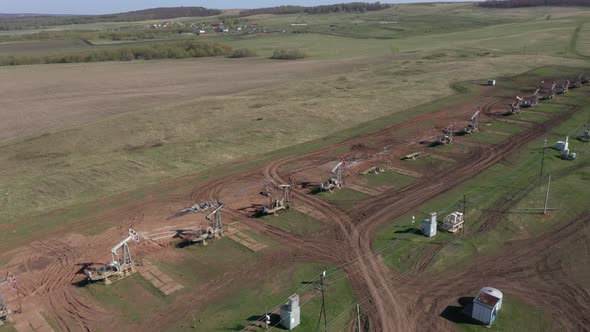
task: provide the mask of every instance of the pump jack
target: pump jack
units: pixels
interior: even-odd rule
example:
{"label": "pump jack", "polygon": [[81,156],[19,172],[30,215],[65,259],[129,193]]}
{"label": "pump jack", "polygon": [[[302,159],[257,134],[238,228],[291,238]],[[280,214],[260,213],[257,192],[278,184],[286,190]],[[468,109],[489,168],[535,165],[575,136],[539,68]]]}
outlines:
{"label": "pump jack", "polygon": [[221,215],[221,211],[223,210],[224,205],[222,204],[218,207],[212,212],[206,216],[206,219],[210,221],[210,225],[209,227],[212,231],[213,237],[217,238],[221,237],[223,232],[223,227]]}
{"label": "pump jack", "polygon": [[478,118],[480,111],[478,110],[473,114],[469,120],[470,123],[468,125],[464,130],[464,133],[467,134],[471,134],[475,133],[479,131],[478,122]]}
{"label": "pump jack", "polygon": [[516,97],[517,101],[516,101],[511,104],[510,105],[512,114],[519,114],[520,110],[520,106],[522,105],[523,100],[521,97],[517,96]]}
{"label": "pump jack", "polygon": [[577,80],[574,84],[575,88],[577,88],[581,87],[583,83],[582,80],[583,73],[580,73]]}
{"label": "pump jack", "polygon": [[451,144],[453,141],[454,134],[454,130],[455,128],[454,123],[451,123],[448,127],[442,130],[442,134],[438,139],[438,144],[446,145],[447,144]]}
{"label": "pump jack", "polygon": [[554,81],[547,95],[544,96],[543,99],[553,99],[555,97],[556,93],[556,82]]}
{"label": "pump jack", "polygon": [[291,203],[291,194],[293,187],[293,184],[281,184],[276,187],[282,191],[282,198],[278,199],[274,199],[269,190],[268,196],[270,200],[268,207],[267,206],[263,206],[259,213],[263,215],[274,214],[272,215],[277,215],[277,212],[283,210],[289,210]]}
{"label": "pump jack", "polygon": [[522,103],[522,107],[534,107],[538,105],[539,99],[538,94],[540,90],[540,87],[537,87],[537,88],[533,94],[533,95],[524,99]]}
{"label": "pump jack", "polygon": [[[85,273],[88,281],[104,281],[104,283],[108,285],[114,281],[119,280],[136,272],[134,268],[134,263],[132,259],[129,247],[128,242],[132,240],[139,243],[139,234],[132,229],[128,229],[128,237],[123,240],[111,249],[112,261],[100,267],[95,267],[91,266],[85,269]],[[118,250],[122,248],[122,257],[119,257]]]}
{"label": "pump jack", "polygon": [[[0,290],[0,325],[2,325],[2,322],[5,321],[12,312],[11,310],[5,302],[2,292],[1,288]],[[10,273],[6,273],[8,274],[4,280],[0,280],[0,286],[8,284],[13,290],[17,291],[17,283],[15,275]]]}
{"label": "pump jack", "polygon": [[346,162],[344,158],[341,158],[339,163],[330,171],[330,173],[336,175],[325,182],[321,183],[320,186],[320,191],[332,191],[333,189],[337,189],[342,188],[343,184],[343,177],[346,166]]}
{"label": "pump jack", "polygon": [[224,204],[222,202],[217,208],[205,217],[209,222],[209,226],[206,228],[199,228],[193,231],[184,231],[178,236],[188,243],[202,243],[205,247],[207,244],[207,240],[213,238],[217,239],[223,236],[224,229],[223,226],[221,212],[224,208]]}
{"label": "pump jack", "polygon": [[563,94],[567,93],[569,89],[570,81],[568,80],[566,80],[562,85],[560,89],[558,89],[557,94]]}

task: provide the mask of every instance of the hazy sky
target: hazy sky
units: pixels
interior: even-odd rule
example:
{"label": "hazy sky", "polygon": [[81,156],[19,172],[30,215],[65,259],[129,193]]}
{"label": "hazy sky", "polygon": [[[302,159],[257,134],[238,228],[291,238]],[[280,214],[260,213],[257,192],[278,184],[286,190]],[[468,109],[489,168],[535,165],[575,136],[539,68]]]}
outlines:
{"label": "hazy sky", "polygon": [[[308,6],[358,1],[360,0],[208,0],[107,0],[0,0],[0,13],[36,13],[59,14],[101,14],[121,12],[141,9],[157,7],[192,6],[201,6],[211,8],[247,8],[266,7],[282,5],[304,5]],[[440,2],[441,0],[383,0],[380,2],[393,2],[397,3],[412,2]]]}

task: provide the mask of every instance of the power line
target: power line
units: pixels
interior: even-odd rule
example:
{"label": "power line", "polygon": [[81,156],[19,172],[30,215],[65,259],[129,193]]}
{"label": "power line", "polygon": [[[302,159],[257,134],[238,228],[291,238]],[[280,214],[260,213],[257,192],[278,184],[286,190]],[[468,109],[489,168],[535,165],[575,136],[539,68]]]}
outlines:
{"label": "power line", "polygon": [[[328,270],[331,271],[331,275],[341,272],[346,272],[341,269],[343,269],[354,264],[371,255],[376,255],[390,248],[402,240],[418,232],[420,229],[415,229],[411,232],[407,233],[403,236],[396,239],[389,244],[380,248],[377,250],[339,265]],[[502,181],[491,187],[477,187],[467,193],[472,194],[490,188],[498,188],[502,186],[504,182],[508,182],[520,176],[516,173],[511,177],[505,177]],[[493,192],[493,190],[487,190],[478,196],[477,195],[475,200],[471,200],[471,202],[476,202]],[[440,253],[450,246],[461,240],[457,238],[444,245],[436,254]],[[513,171],[514,172],[519,171],[517,169],[526,167],[528,163],[537,156],[533,154],[528,159]],[[360,267],[358,270],[352,273],[348,273],[341,277],[334,280],[334,282],[346,277],[350,277],[352,275],[361,271]],[[465,219],[466,207],[466,194],[464,194],[463,205],[464,217]],[[457,205],[454,203],[443,209],[443,213],[449,211],[451,207]],[[302,287],[295,293],[298,294],[309,287],[309,283],[308,285]],[[382,257],[385,258],[395,253],[395,251]],[[407,271],[400,276],[404,277],[411,271]],[[583,124],[576,127],[572,132],[578,130]],[[301,304],[301,307],[312,299],[311,298]],[[274,325],[273,327],[280,323],[281,321]],[[411,242],[405,245],[411,245]],[[325,270],[323,276],[325,276],[326,271]],[[463,233],[466,231],[463,228]],[[313,279],[315,281],[317,277]]]}

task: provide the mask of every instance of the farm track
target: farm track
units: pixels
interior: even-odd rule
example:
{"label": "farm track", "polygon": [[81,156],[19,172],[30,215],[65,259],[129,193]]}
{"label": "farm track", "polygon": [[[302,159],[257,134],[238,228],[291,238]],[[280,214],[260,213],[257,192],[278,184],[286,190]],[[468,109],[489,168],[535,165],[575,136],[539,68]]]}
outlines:
{"label": "farm track", "polygon": [[[422,255],[413,268],[414,273],[426,275],[408,286],[412,280],[405,275],[391,270],[371,248],[372,240],[379,226],[414,209],[430,199],[453,188],[488,168],[571,116],[572,111],[559,113],[542,124],[536,124],[510,139],[495,145],[477,146],[464,155],[455,155],[456,162],[444,169],[438,169],[436,174],[423,176],[407,187],[387,190],[358,204],[350,211],[308,193],[303,188],[294,190],[293,200],[314,210],[325,227],[316,234],[304,236],[255,220],[241,208],[247,201],[231,202],[224,211],[228,219],[241,221],[245,226],[282,244],[279,250],[263,254],[255,264],[231,271],[195,289],[184,291],[176,297],[174,302],[142,322],[140,327],[147,331],[163,330],[184,319],[187,314],[204,307],[209,300],[224,295],[241,284],[265,279],[266,273],[286,262],[312,262],[341,267],[351,283],[356,298],[362,299],[362,306],[367,323],[375,331],[409,331],[418,329],[417,321],[423,326],[438,327],[440,310],[448,301],[449,292],[460,294],[472,291],[486,275],[480,273],[468,283],[461,283],[455,272],[431,277],[425,272],[433,257]],[[149,199],[109,211],[100,219],[112,227],[99,235],[81,239],[44,239],[31,243],[23,255],[31,254],[16,271],[24,276],[21,285],[24,299],[42,299],[41,304],[52,308],[52,315],[64,331],[91,330],[95,327],[124,326],[114,315],[81,297],[71,285],[80,279],[78,272],[80,264],[104,260],[104,254],[113,244],[113,239],[123,235],[127,227],[142,228],[152,223],[150,213],[158,201],[182,203],[224,198],[228,187],[256,188],[251,179],[269,179],[277,183],[285,183],[322,161],[330,161],[334,152],[341,148],[365,142],[378,142],[380,146],[405,145],[409,140],[394,136],[395,132],[408,127],[414,128],[421,122],[449,119],[445,111],[440,111],[419,116],[410,120],[303,155],[286,157],[269,163],[261,169],[248,171],[218,179],[194,187],[188,195],[171,195],[162,199]],[[512,265],[523,261],[534,252],[523,244],[539,249],[542,243],[554,243],[574,236],[579,224],[587,224],[587,217],[576,223],[568,223],[564,229],[528,242],[514,242],[511,248],[525,248],[522,252],[512,250],[510,259],[493,257],[486,260],[501,288],[527,299],[538,300],[530,295],[522,284],[504,285],[500,279],[504,273],[520,278],[527,276],[521,271],[511,270]],[[549,280],[536,275],[541,291],[552,296],[543,305],[544,309],[557,295],[551,286],[564,287],[566,295],[579,296],[580,287],[569,280],[563,271],[564,267],[557,264],[554,278]],[[569,311],[548,308],[560,326],[577,328],[587,323],[587,318],[582,317],[568,304]],[[548,258],[533,265],[528,264],[525,272],[548,271],[554,267]],[[422,299],[411,295],[426,290],[432,291],[434,303],[424,303],[429,297]],[[83,221],[72,228],[72,232],[80,231],[97,221],[93,219]],[[464,277],[478,269],[480,265],[470,267],[459,274]],[[587,291],[576,303],[583,305],[589,303]],[[157,246],[148,246],[140,250],[144,253],[155,253]],[[501,101],[493,100],[485,106],[488,110]],[[294,163],[299,167],[281,171],[286,166]],[[495,221],[491,220],[483,231],[488,231]],[[441,250],[440,246],[431,248],[430,254]],[[422,305],[428,310],[419,310]],[[453,327],[447,322],[447,329]]]}
{"label": "farm track", "polygon": [[[374,330],[407,330],[416,328],[413,322],[404,319],[405,312],[393,293],[389,279],[398,277],[372,254],[371,241],[378,226],[411,210],[430,199],[447,191],[498,162],[506,156],[536,138],[541,136],[549,129],[549,125],[544,123],[535,126],[503,143],[470,153],[459,162],[459,166],[437,175],[435,182],[432,177],[426,177],[401,190],[389,190],[378,196],[365,201],[352,216],[330,203],[297,190],[292,194],[295,200],[313,208],[324,215],[323,222],[338,226],[332,228],[333,236],[342,244],[336,247],[332,246],[318,252],[317,245],[305,251],[310,257],[323,256],[324,262],[336,265],[343,264],[343,260],[331,258],[345,256],[344,262],[356,262],[343,268],[347,273],[358,298],[370,298],[370,304],[375,310],[365,312]],[[287,179],[294,174],[288,172],[282,175],[278,172],[281,166],[298,161],[312,159],[344,146],[350,145],[354,142],[347,141],[306,155],[289,157],[271,163],[262,170],[265,177],[279,183],[288,183]],[[363,137],[363,141],[374,140],[390,132],[393,128],[387,128],[381,131]],[[557,115],[550,120],[551,126],[556,126],[570,116],[572,112]],[[266,235],[288,238],[287,231],[276,229]],[[431,261],[427,258],[417,270],[422,273]],[[485,106],[490,108],[500,102],[496,100]],[[218,189],[210,189],[210,193],[219,193]],[[227,181],[219,181],[218,185],[225,185]],[[424,116],[419,120],[424,121]]]}
{"label": "farm track", "polygon": [[[449,294],[469,294],[481,287],[481,279],[490,284],[496,285],[504,291],[542,310],[558,323],[554,330],[579,331],[585,330],[590,323],[590,316],[581,313],[590,311],[590,294],[584,286],[572,280],[569,269],[566,265],[551,261],[555,251],[555,246],[568,246],[575,243],[585,243],[585,251],[580,253],[582,257],[590,257],[590,250],[583,230],[590,226],[590,216],[582,215],[557,225],[551,230],[535,238],[508,242],[500,253],[479,258],[477,264],[472,264],[461,270],[451,270],[438,275],[415,279],[411,287],[400,289],[408,299],[412,299],[407,311],[408,319],[419,319],[419,315],[428,316],[437,316],[448,306],[453,304]],[[437,319],[421,320],[421,330],[453,330],[453,325],[448,321]],[[410,290],[421,289],[427,297],[411,297]]]}

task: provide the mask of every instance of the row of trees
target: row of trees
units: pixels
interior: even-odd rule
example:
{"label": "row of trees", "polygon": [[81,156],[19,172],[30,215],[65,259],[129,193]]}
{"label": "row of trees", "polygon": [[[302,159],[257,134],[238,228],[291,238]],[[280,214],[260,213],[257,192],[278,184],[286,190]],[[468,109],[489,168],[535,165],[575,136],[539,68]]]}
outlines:
{"label": "row of trees", "polygon": [[210,9],[202,7],[172,7],[168,8],[156,8],[115,14],[103,15],[60,16],[34,16],[16,17],[12,16],[6,17],[0,17],[0,30],[17,30],[35,28],[41,28],[49,26],[96,23],[103,22],[127,22],[148,20],[155,19],[170,19],[180,17],[202,17],[220,15],[223,11],[215,9]]}
{"label": "row of trees", "polygon": [[590,6],[590,0],[488,0],[478,4],[479,6],[489,8],[507,8],[524,7],[547,6]]}
{"label": "row of trees", "polygon": [[351,13],[352,12],[358,12],[360,13],[370,11],[375,11],[390,8],[392,4],[383,4],[379,2],[370,3],[368,2],[354,2],[350,3],[346,3],[330,5],[325,5],[309,7],[297,6],[283,6],[245,10],[239,12],[241,17],[262,14],[295,14],[299,13],[316,14],[323,14],[345,12]]}
{"label": "row of trees", "polygon": [[324,5],[312,7],[308,7],[305,9],[305,13],[312,14],[322,14],[344,12],[357,12],[361,13],[369,11],[376,11],[386,9],[392,6],[391,4],[383,4],[379,2],[370,3],[366,2],[352,2],[354,3],[349,3],[330,5]]}
{"label": "row of trees", "polygon": [[20,65],[33,64],[56,63],[97,62],[102,61],[122,61],[141,60],[164,59],[174,59],[228,55],[232,53],[232,48],[226,45],[211,42],[197,41],[183,41],[185,42],[151,44],[143,46],[124,47],[109,49],[44,56],[8,56],[0,57],[0,65]]}

